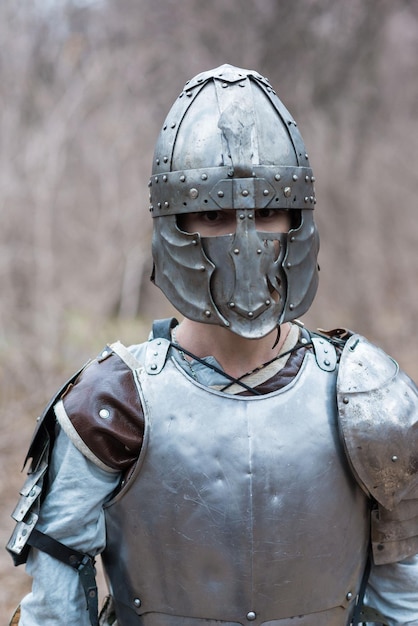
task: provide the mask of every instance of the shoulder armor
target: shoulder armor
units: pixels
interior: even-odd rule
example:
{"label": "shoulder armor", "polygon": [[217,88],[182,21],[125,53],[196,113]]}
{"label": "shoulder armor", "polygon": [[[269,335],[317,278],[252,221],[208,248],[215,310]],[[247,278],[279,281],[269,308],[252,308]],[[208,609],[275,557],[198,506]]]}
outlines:
{"label": "shoulder armor", "polygon": [[379,348],[373,345],[360,335],[353,335],[348,339],[341,356],[337,384],[337,395],[340,429],[348,458],[357,479],[364,491],[390,512],[404,499],[418,498],[418,388],[399,368],[397,363]]}
{"label": "shoulder armor", "polygon": [[99,357],[90,363],[75,382],[62,397],[55,407],[55,411],[58,422],[72,442],[87,458],[105,471],[116,472],[127,470],[135,462],[141,447],[144,427],[143,420],[143,411],[136,384],[135,373],[141,366],[133,354],[119,341],[104,350]]}

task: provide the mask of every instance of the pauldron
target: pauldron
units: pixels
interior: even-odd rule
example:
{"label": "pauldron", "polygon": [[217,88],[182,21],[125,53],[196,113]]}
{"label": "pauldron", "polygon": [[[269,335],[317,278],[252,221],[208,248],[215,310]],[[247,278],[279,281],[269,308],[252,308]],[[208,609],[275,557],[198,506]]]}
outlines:
{"label": "pauldron", "polygon": [[411,379],[399,369],[398,364],[380,349],[358,335],[352,335],[347,341],[341,356],[337,384],[337,394],[340,428],[347,456],[353,472],[362,489],[377,503],[372,513],[372,545],[375,564],[399,561],[418,552],[418,389]]}

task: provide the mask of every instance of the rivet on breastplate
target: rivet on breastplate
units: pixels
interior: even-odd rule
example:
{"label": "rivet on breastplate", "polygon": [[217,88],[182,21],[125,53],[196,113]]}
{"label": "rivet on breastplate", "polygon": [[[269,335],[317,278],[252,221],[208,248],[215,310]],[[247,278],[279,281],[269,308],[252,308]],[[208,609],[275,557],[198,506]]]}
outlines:
{"label": "rivet on breastplate", "polygon": [[135,598],[133,602],[135,606],[135,607],[139,608],[141,605],[141,600],[139,598]]}
{"label": "rivet on breastplate", "polygon": [[393,455],[391,460],[393,461],[391,462],[395,462],[394,463],[398,461],[398,456],[394,455]]}
{"label": "rivet on breastplate", "polygon": [[343,402],[344,404],[348,404],[349,402],[349,398],[345,396],[344,398],[343,396]]}
{"label": "rivet on breastplate", "polygon": [[353,593],[352,592],[348,592],[346,595],[346,599],[349,600],[351,600],[353,596]]}
{"label": "rivet on breastplate", "polygon": [[151,369],[151,370],[155,371],[157,368],[157,364],[154,363],[150,365]]}
{"label": "rivet on breastplate", "polygon": [[253,611],[249,611],[246,616],[247,620],[250,621],[254,621],[256,618],[256,613]]}

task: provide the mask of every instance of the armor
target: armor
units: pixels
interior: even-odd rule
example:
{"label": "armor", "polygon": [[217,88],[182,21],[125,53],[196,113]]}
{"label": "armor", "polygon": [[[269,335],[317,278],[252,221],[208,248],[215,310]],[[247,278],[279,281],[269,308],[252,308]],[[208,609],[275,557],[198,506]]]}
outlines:
{"label": "armor", "polygon": [[340,428],[349,461],[359,484],[367,495],[377,502],[377,507],[372,513],[372,536],[373,558],[376,564],[395,562],[418,553],[418,390],[415,384],[404,372],[400,371],[397,363],[379,348],[369,343],[364,337],[353,335],[347,342],[342,354],[337,389]]}
{"label": "armor", "polygon": [[[195,625],[211,620],[214,624],[270,623],[279,626],[293,625],[295,617],[305,626],[345,626],[350,621],[363,574],[369,540],[369,500],[351,477],[338,435],[335,395],[336,371],[331,366],[333,347],[327,343],[329,359],[322,370],[310,352],[293,384],[263,397],[228,396],[192,381],[173,359],[163,359],[170,343],[160,339],[149,344],[145,366],[134,372],[146,417],[145,441],[135,469],[125,488],[105,507],[108,539],[103,558],[115,603],[117,619],[122,626]],[[316,397],[315,402],[307,402],[300,415],[300,397]]]}
{"label": "armor", "polygon": [[[122,450],[128,462],[136,445],[141,451],[133,469],[124,475],[127,481],[106,509],[109,542],[103,557],[115,600],[120,626],[158,624],[194,626],[201,617],[235,624],[268,620],[280,626],[292,626],[296,619],[301,626],[345,626],[350,621],[368,549],[370,512],[373,558],[376,563],[393,563],[417,552],[418,493],[415,466],[417,395],[416,387],[387,355],[357,334],[345,340],[314,335],[312,354],[308,350],[298,373],[287,386],[263,396],[233,396],[209,389],[190,379],[168,356],[169,339],[161,338],[127,349],[120,342],[106,348],[100,356],[70,380],[48,406],[40,421],[28,455],[34,460],[15,515],[19,522],[8,547],[17,564],[24,562],[33,539],[38,508],[45,491],[44,468],[55,429],[54,411],[61,425],[81,451],[97,464],[110,470],[127,467],[119,458]],[[142,430],[133,438],[134,417],[141,407],[146,425],[142,444]],[[342,344],[337,364],[333,343]],[[93,590],[89,577],[85,586],[88,596]]]}
{"label": "armor", "polygon": [[[313,218],[315,200],[314,179],[304,144],[295,122],[266,79],[254,71],[225,65],[201,74],[188,82],[167,116],[156,145],[150,182],[150,210],[154,220],[153,248],[154,268],[152,278],[176,308],[187,317],[196,321],[224,326],[243,337],[256,338],[266,335],[282,322],[296,318],[308,310],[316,293],[318,278],[317,272],[318,234]],[[235,233],[210,238],[183,231],[177,216],[187,213],[216,211],[233,210],[237,216]],[[287,210],[291,217],[291,228],[287,234],[259,232],[256,228],[254,211],[265,210]]]}

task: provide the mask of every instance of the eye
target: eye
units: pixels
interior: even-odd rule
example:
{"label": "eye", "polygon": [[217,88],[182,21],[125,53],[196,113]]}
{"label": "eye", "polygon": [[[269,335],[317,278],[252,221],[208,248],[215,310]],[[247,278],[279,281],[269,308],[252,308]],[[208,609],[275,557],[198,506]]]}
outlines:
{"label": "eye", "polygon": [[256,217],[265,218],[269,218],[273,216],[274,212],[272,209],[266,208],[264,209],[262,209],[256,210],[255,215],[256,213]]}
{"label": "eye", "polygon": [[214,222],[220,219],[220,215],[219,211],[206,211],[208,212],[204,212],[204,216],[207,221]]}
{"label": "eye", "polygon": [[265,208],[255,210],[256,225],[258,230],[262,230],[270,232],[287,232],[290,228],[290,217],[289,212],[282,210]]}

